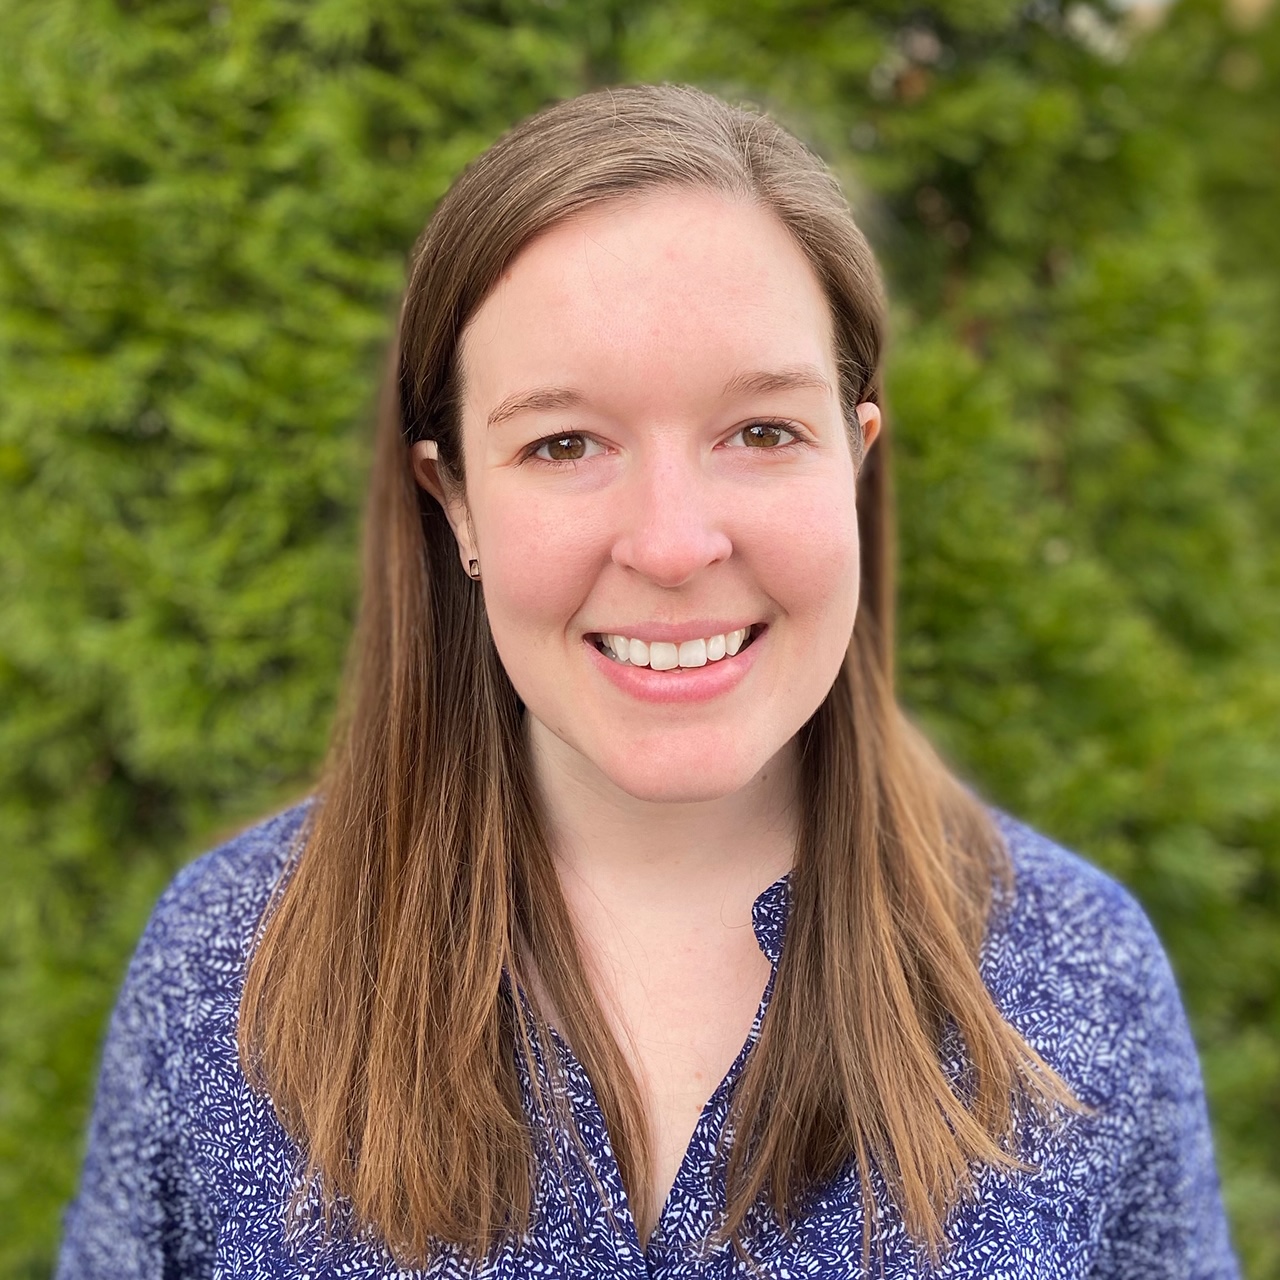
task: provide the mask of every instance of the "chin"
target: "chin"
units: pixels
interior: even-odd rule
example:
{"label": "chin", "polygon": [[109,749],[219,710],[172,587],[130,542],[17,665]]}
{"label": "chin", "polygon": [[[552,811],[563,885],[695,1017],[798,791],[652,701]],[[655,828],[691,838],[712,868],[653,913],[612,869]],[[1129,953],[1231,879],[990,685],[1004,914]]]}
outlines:
{"label": "chin", "polygon": [[749,757],[725,753],[721,750],[688,752],[667,750],[661,759],[642,759],[635,754],[625,757],[613,752],[608,759],[596,759],[596,767],[618,789],[636,800],[664,804],[710,802],[735,793],[752,784],[773,753],[757,758],[755,752]]}

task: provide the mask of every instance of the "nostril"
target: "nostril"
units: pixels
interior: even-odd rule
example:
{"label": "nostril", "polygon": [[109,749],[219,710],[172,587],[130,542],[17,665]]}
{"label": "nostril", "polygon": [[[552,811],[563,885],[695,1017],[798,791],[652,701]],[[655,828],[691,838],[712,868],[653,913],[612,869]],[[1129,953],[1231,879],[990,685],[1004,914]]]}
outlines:
{"label": "nostril", "polygon": [[680,586],[699,572],[729,559],[732,554],[732,543],[722,531],[711,529],[685,531],[676,535],[651,528],[637,531],[619,539],[613,548],[612,559],[618,565],[635,571],[662,586]]}

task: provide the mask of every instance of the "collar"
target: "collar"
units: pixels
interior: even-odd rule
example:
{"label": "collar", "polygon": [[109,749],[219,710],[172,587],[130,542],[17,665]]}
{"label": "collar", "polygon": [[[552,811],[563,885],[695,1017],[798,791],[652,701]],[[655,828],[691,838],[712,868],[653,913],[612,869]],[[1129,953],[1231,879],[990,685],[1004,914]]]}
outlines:
{"label": "collar", "polygon": [[790,875],[789,871],[770,885],[755,899],[752,909],[753,928],[758,945],[775,969],[781,954],[791,904]]}

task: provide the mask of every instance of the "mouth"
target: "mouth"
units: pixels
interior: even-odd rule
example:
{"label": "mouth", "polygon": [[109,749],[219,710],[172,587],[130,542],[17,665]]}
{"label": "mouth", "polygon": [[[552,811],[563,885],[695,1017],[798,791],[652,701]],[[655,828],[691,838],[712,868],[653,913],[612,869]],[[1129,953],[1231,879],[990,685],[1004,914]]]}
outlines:
{"label": "mouth", "polygon": [[585,637],[601,654],[617,665],[644,668],[656,671],[680,671],[706,667],[736,656],[751,645],[766,629],[766,623],[758,623],[729,632],[677,642],[649,641],[617,634],[591,633]]}

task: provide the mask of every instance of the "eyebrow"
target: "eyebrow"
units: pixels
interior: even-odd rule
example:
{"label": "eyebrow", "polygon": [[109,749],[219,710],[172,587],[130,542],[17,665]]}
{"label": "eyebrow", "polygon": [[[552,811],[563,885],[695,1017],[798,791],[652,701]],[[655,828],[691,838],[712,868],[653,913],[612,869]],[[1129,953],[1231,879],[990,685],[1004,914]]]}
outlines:
{"label": "eyebrow", "polygon": [[753,394],[766,394],[774,391],[814,389],[830,393],[832,389],[828,380],[816,366],[809,364],[799,364],[775,370],[745,372],[737,375],[726,384],[723,393],[725,397]]}
{"label": "eyebrow", "polygon": [[[832,386],[816,365],[800,364],[779,369],[750,371],[735,375],[725,384],[722,395],[726,398],[755,394],[766,394],[782,390],[813,389],[830,392]],[[524,412],[550,412],[580,407],[588,400],[585,392],[569,387],[546,386],[514,393],[504,398],[487,416],[487,425],[491,429]]]}
{"label": "eyebrow", "polygon": [[512,394],[503,399],[488,415],[487,424],[490,429],[523,412],[532,411],[546,412],[578,407],[585,402],[586,396],[580,391],[565,387],[543,387]]}

